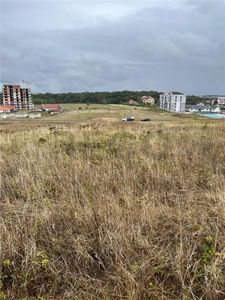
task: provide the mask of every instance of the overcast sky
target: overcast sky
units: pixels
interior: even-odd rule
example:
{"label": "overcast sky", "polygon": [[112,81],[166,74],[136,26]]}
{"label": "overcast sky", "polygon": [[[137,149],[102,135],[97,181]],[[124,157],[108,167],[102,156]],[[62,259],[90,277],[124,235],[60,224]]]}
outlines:
{"label": "overcast sky", "polygon": [[164,92],[176,90],[188,94],[202,95],[207,94],[225,94],[225,0],[197,1],[182,0],[176,1],[140,1],[134,0],[118,1],[89,1],[85,0],[79,1],[8,1],[1,1],[1,84],[22,84],[22,80],[36,81],[40,83],[30,85],[32,92],[47,92],[56,93],[67,92],[141,90],[154,90]]}

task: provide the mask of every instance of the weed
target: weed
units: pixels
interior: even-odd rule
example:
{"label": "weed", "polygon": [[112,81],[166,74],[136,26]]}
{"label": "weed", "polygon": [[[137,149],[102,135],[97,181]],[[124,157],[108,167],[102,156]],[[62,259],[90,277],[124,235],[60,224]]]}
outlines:
{"label": "weed", "polygon": [[212,238],[210,236],[206,236],[205,241],[205,243],[203,247],[202,259],[205,265],[210,264],[215,254],[215,248],[212,242]]}

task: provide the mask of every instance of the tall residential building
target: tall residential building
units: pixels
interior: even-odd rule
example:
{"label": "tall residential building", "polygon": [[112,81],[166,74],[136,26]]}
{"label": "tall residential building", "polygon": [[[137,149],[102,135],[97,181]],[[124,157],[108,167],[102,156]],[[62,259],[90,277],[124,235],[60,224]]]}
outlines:
{"label": "tall residential building", "polygon": [[183,94],[179,94],[170,92],[171,93],[165,93],[160,95],[160,107],[161,109],[173,112],[185,112],[186,97],[187,96]]}
{"label": "tall residential building", "polygon": [[32,102],[31,96],[31,92],[30,88],[21,88],[20,85],[3,85],[2,93],[3,97],[3,105],[5,106],[9,106],[11,105],[16,107],[14,108],[21,110],[25,110],[32,109],[34,106]]}

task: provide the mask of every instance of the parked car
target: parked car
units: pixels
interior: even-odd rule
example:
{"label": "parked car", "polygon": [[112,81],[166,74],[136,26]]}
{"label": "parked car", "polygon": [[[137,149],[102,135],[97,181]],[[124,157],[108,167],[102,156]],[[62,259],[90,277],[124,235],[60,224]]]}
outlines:
{"label": "parked car", "polygon": [[134,121],[136,119],[133,117],[125,117],[121,120],[124,121]]}
{"label": "parked car", "polygon": [[140,121],[150,121],[150,118],[145,118]]}

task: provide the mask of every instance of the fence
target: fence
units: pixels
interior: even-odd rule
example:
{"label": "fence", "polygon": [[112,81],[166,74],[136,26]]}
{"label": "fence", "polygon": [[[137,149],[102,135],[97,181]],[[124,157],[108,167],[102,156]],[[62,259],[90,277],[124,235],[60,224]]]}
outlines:
{"label": "fence", "polygon": [[15,114],[13,113],[9,113],[7,114],[0,114],[0,117],[3,118],[13,118]]}
{"label": "fence", "polygon": [[29,118],[40,118],[41,117],[41,113],[37,114],[29,114]]}
{"label": "fence", "polygon": [[0,118],[6,119],[7,118],[29,118],[27,117],[32,118],[39,118],[41,117],[41,113],[37,114],[18,114],[10,113],[6,113],[4,114],[0,114]]}

